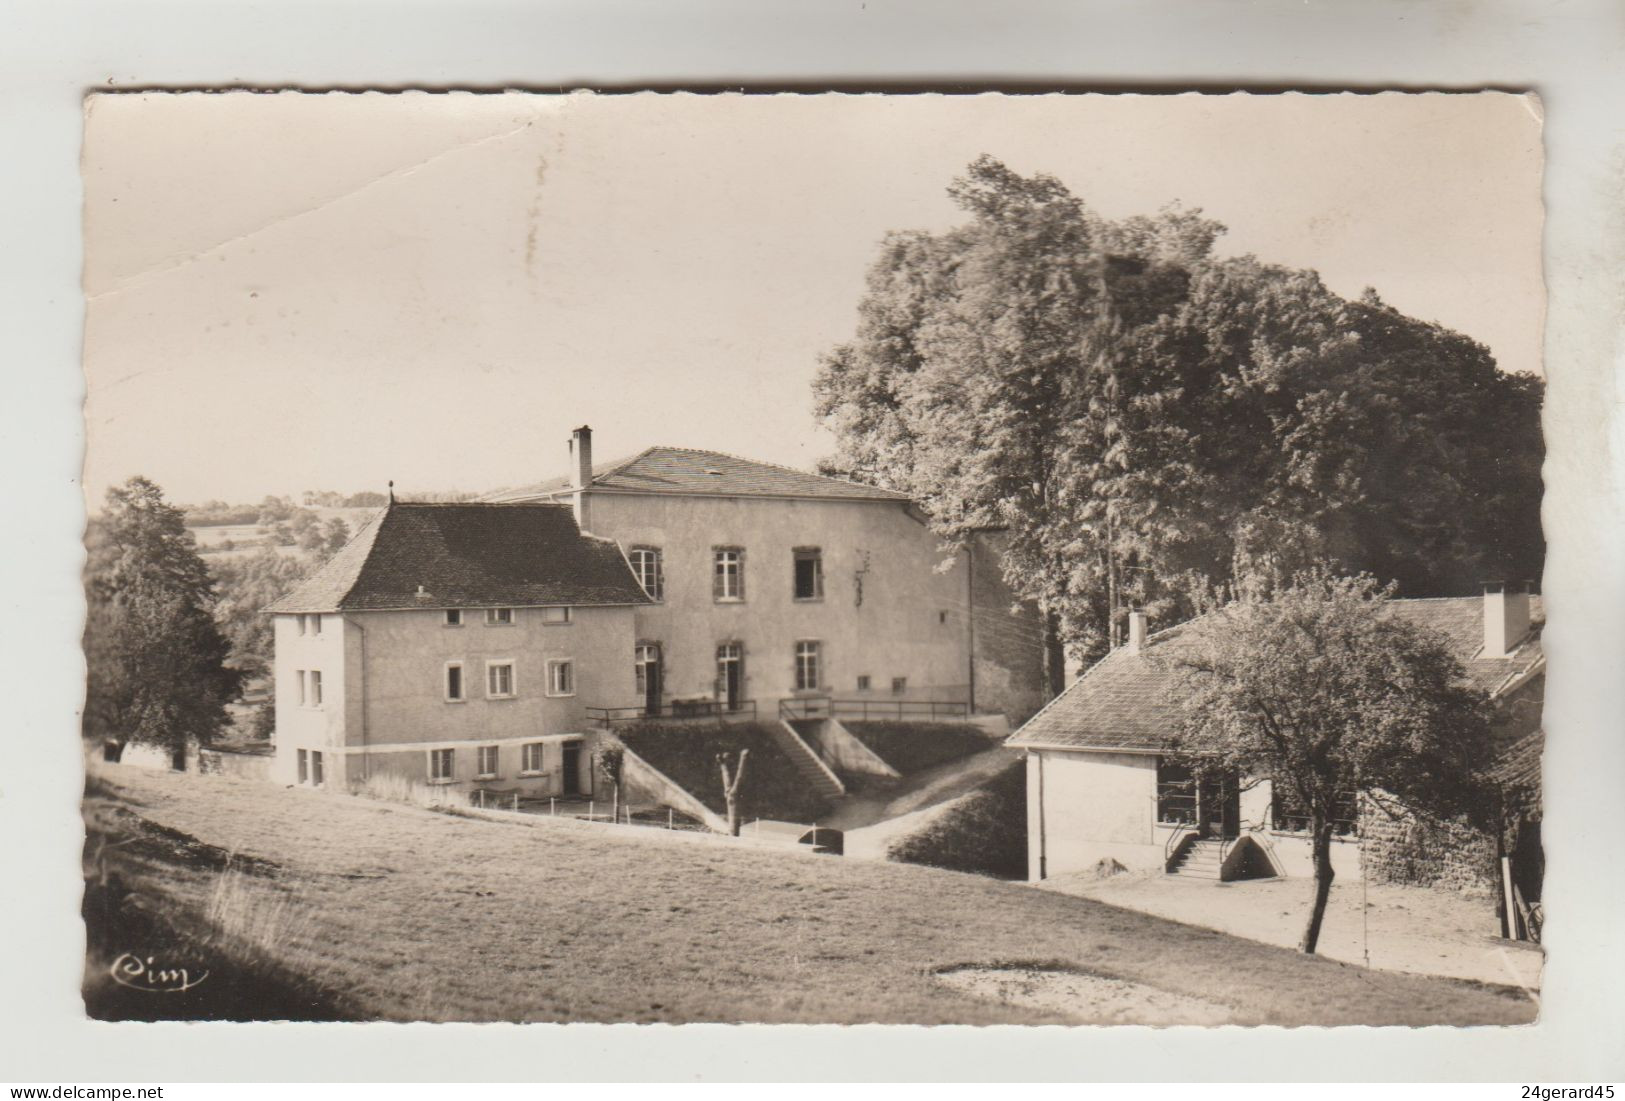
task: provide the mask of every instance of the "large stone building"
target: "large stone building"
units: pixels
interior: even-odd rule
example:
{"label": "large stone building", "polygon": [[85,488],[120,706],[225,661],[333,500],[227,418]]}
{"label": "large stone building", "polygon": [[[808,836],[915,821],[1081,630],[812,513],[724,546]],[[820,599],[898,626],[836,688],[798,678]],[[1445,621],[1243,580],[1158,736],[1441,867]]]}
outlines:
{"label": "large stone building", "polygon": [[[1178,719],[1172,658],[1220,621],[1211,615],[1147,636],[1144,615],[1133,614],[1128,643],[1109,654],[1014,734],[1007,744],[1027,751],[1029,878],[1035,881],[1090,869],[1106,859],[1136,870],[1192,870],[1216,878],[1246,873],[1312,875],[1306,821],[1264,776],[1199,784],[1170,747]],[[1541,711],[1545,666],[1541,645],[1542,602],[1518,587],[1496,585],[1482,597],[1393,600],[1391,613],[1444,635],[1471,682],[1488,693],[1496,705],[1494,735],[1507,787],[1538,795]],[[1425,825],[1411,816],[1393,817],[1352,793],[1332,849],[1333,868],[1341,876],[1365,873],[1371,879],[1483,889],[1494,883],[1494,839],[1446,825]],[[1522,858],[1538,862],[1538,832],[1532,832],[1533,849]],[[1538,873],[1524,892],[1538,892]]]}
{"label": "large stone building", "polygon": [[931,702],[954,703],[1021,722],[1044,702],[1040,624],[1001,580],[998,532],[987,533],[956,553],[947,551],[906,494],[709,451],[653,446],[628,459],[594,466],[590,428],[573,433],[568,474],[553,481],[491,495],[490,500],[568,502],[583,530],[618,543],[653,601],[635,610],[637,692],[618,703],[656,713],[714,700],[726,709],[753,702],[759,710],[798,696],[833,696],[849,701],[913,701],[922,717]]}
{"label": "large stone building", "polygon": [[275,781],[312,786],[344,785],[389,772],[411,781],[460,786],[498,780],[531,794],[568,794],[591,789],[588,706],[595,701],[627,698],[632,692],[633,608],[649,602],[614,542],[581,534],[567,505],[425,504],[391,503],[315,574],[266,610],[274,616],[276,737]]}
{"label": "large stone building", "polygon": [[573,437],[571,476],[470,504],[390,504],[323,568],[274,605],[277,781],[302,785],[349,784],[387,772],[414,781],[517,792],[527,797],[592,793],[595,734],[625,719],[675,716],[756,717],[777,725],[786,702],[813,714],[873,707],[877,718],[1000,713],[1018,723],[1042,704],[1042,653],[1037,622],[1002,583],[994,534],[948,553],[905,495],[711,452],[653,447],[624,462],[593,468],[588,428]]}

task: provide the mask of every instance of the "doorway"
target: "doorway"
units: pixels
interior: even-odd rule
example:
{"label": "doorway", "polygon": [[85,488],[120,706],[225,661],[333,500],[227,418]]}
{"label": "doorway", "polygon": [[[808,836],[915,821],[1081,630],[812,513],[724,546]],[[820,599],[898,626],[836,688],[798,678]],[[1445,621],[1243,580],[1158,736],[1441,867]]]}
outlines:
{"label": "doorway", "polygon": [[1235,839],[1240,833],[1240,784],[1236,773],[1228,772],[1203,774],[1198,783],[1199,829],[1203,836]]}
{"label": "doorway", "polygon": [[727,712],[739,711],[742,703],[743,679],[743,653],[742,642],[727,642],[719,645],[717,652],[718,678],[718,697]]}
{"label": "doorway", "polygon": [[582,743],[577,740],[563,743],[562,750],[561,781],[561,794],[567,796],[576,796],[582,794],[580,779],[580,772]]}
{"label": "doorway", "polygon": [[635,647],[635,663],[637,688],[645,716],[651,717],[660,715],[663,694],[662,673],[662,648],[658,642],[642,642]]}

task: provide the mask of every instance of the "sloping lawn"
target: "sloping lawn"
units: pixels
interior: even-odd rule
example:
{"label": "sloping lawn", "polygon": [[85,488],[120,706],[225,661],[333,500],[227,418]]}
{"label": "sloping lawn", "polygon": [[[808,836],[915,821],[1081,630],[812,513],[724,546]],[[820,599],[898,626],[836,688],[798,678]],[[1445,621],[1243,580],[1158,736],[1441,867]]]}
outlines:
{"label": "sloping lawn", "polygon": [[992,748],[996,743],[966,724],[888,720],[852,721],[842,719],[840,724],[883,760],[901,773],[908,774]]}
{"label": "sloping lawn", "polygon": [[1028,858],[1026,827],[1026,763],[1019,759],[977,789],[955,799],[921,829],[895,840],[887,851],[888,859],[1012,879],[1026,879]]}
{"label": "sloping lawn", "polygon": [[[278,942],[317,987],[343,992],[346,1011],[363,1018],[449,1020],[1067,1023],[1058,1012],[997,1004],[948,989],[933,973],[955,965],[1027,962],[1069,966],[1227,1005],[1238,1023],[1323,1024],[1502,1024],[1532,1021],[1536,1008],[1520,993],[1475,984],[1367,971],[1053,892],[930,868],[765,850],[725,838],[525,816],[495,822],[223,777],[150,773],[123,766],[96,766],[109,783],[90,805],[166,828],[267,870],[248,886],[298,904]],[[142,901],[183,922],[199,923],[219,871],[132,845],[106,849],[106,857]]]}
{"label": "sloping lawn", "polygon": [[640,723],[617,730],[617,736],[634,752],[718,814],[725,814],[726,806],[717,754],[727,753],[731,770],[741,748],[749,749],[744,779],[740,787],[740,812],[743,819],[764,818],[804,823],[814,823],[827,809],[827,803],[809,789],[806,781],[777,743],[771,731],[759,723]]}

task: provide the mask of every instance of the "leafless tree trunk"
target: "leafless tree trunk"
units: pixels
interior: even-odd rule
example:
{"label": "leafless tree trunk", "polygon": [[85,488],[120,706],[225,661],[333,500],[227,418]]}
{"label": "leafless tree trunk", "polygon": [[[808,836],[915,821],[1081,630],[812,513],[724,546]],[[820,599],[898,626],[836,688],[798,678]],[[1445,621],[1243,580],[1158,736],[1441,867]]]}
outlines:
{"label": "leafless tree trunk", "polygon": [[726,812],[730,836],[739,836],[741,827],[738,804],[738,792],[744,775],[748,752],[747,748],[740,751],[734,768],[731,773],[726,754],[717,754],[717,760],[721,773],[722,785],[726,803]]}
{"label": "leafless tree trunk", "polygon": [[1306,954],[1315,954],[1334,876],[1330,855],[1332,834],[1332,823],[1323,815],[1316,813],[1311,816],[1312,854],[1314,873],[1314,896],[1310,916],[1300,944],[1300,951]]}

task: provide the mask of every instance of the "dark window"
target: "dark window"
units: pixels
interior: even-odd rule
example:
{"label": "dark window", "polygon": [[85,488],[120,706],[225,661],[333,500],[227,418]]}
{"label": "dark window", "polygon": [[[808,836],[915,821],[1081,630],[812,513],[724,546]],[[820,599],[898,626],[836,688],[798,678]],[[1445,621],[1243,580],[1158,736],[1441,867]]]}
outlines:
{"label": "dark window", "polygon": [[821,552],[819,548],[796,548],[794,552],[794,598],[798,600],[818,600],[823,598],[823,579],[821,559]]}
{"label": "dark window", "polygon": [[307,749],[299,749],[297,752],[297,769],[298,783],[302,784],[307,783],[309,778],[308,757]]}
{"label": "dark window", "polygon": [[430,780],[435,781],[449,781],[454,779],[454,750],[450,748],[431,750],[429,754]]}
{"label": "dark window", "polygon": [[319,751],[311,751],[311,776],[313,786],[323,786],[324,780],[323,753]]}
{"label": "dark window", "polygon": [[462,626],[462,613],[460,609],[447,609],[444,613],[444,625],[450,627],[458,627]]}
{"label": "dark window", "polygon": [[[1285,832],[1308,832],[1311,823],[1308,810],[1297,797],[1290,784],[1275,781],[1272,785],[1271,817],[1274,829]],[[1347,836],[1355,834],[1358,816],[1358,799],[1355,791],[1338,792],[1332,812],[1332,826],[1334,835]]]}
{"label": "dark window", "polygon": [[1194,825],[1197,820],[1197,796],[1195,778],[1189,765],[1159,757],[1157,772],[1157,801],[1158,821],[1164,823]]}
{"label": "dark window", "polygon": [[857,691],[868,691],[871,687],[871,677],[868,675],[861,675],[857,677]]}
{"label": "dark window", "polygon": [[893,694],[898,695],[902,694],[906,691],[907,681],[907,677],[893,677],[891,684],[891,690]]}
{"label": "dark window", "polygon": [[464,699],[463,681],[463,670],[461,665],[449,665],[446,669],[446,699],[452,701],[459,701]]}

